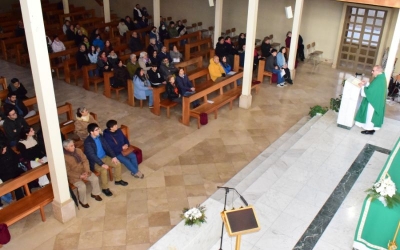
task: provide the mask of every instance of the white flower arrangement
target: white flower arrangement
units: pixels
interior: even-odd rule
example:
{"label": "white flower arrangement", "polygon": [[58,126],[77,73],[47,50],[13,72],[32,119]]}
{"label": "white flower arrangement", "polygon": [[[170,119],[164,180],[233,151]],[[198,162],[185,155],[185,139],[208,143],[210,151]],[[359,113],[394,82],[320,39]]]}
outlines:
{"label": "white flower arrangement", "polygon": [[182,212],[184,213],[180,216],[184,219],[185,219],[185,225],[193,226],[194,224],[199,225],[206,222],[206,218],[205,213],[206,209],[205,206],[201,206],[197,205],[198,206],[188,209],[190,208],[184,208]]}
{"label": "white flower arrangement", "polygon": [[382,178],[366,191],[368,194],[368,196],[372,198],[372,201],[376,199],[380,200],[386,208],[386,206],[393,209],[393,206],[400,202],[400,196],[397,192],[396,186],[394,182],[392,181],[390,176],[387,173],[385,178]]}

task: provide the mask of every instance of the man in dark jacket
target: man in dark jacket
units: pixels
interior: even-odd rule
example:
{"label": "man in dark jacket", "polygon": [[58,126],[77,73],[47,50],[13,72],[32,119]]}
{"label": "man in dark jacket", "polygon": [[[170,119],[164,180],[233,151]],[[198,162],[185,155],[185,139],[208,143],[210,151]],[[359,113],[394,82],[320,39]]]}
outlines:
{"label": "man in dark jacket", "polygon": [[[17,99],[16,93],[14,92],[9,92],[5,101],[5,103],[4,107],[11,106],[9,107],[14,107],[16,110],[18,115],[22,117],[23,117],[27,116],[29,111],[28,110],[26,106],[24,105],[23,101]],[[33,113],[33,112],[28,116],[31,116],[35,114],[37,112]]]}
{"label": "man in dark jacket", "polygon": [[265,37],[261,46],[261,53],[262,57],[267,58],[271,55],[271,52],[272,48],[270,43],[270,39],[269,37]]}
{"label": "man in dark jacket", "polygon": [[133,33],[132,31],[132,35],[129,41],[129,47],[132,52],[138,51],[143,49],[143,45],[137,34],[138,33],[134,31]]}
{"label": "man in dark jacket", "polygon": [[28,99],[27,95],[26,97],[27,91],[23,84],[16,78],[12,78],[11,80],[11,84],[8,85],[9,92],[10,91],[15,92],[17,97],[17,99],[22,100]]}
{"label": "man in dark jacket", "polygon": [[165,58],[161,63],[160,67],[159,69],[161,73],[165,80],[169,75],[176,75],[178,72],[178,70],[173,64],[169,63],[169,62],[168,58]]}
{"label": "man in dark jacket", "polygon": [[5,106],[5,113],[6,117],[4,121],[3,127],[8,141],[10,146],[14,146],[18,143],[21,129],[27,129],[30,127],[29,126],[26,122],[23,117],[18,115],[17,112],[14,107],[10,106]]}
{"label": "man in dark jacket", "polygon": [[112,166],[115,170],[115,185],[127,186],[129,184],[121,179],[121,164],[113,151],[107,143],[105,139],[100,134],[100,129],[96,123],[90,123],[87,128],[88,132],[90,135],[85,139],[84,144],[84,152],[87,157],[89,161],[90,168],[92,171],[95,170],[100,173],[101,183],[102,192],[107,196],[113,196],[112,192],[108,189],[108,183],[107,170]]}
{"label": "man in dark jacket", "polygon": [[276,49],[272,49],[271,52],[271,54],[266,60],[265,70],[277,75],[278,79],[277,84],[278,87],[284,87],[285,85],[285,81],[282,75],[281,76],[281,71],[278,66],[276,60],[277,51]]}
{"label": "man in dark jacket", "polygon": [[160,83],[165,84],[166,84],[166,82],[160,71],[158,69],[157,64],[152,64],[151,69],[147,71],[147,73],[149,77],[150,83],[151,81],[152,86],[158,86]]}
{"label": "man in dark jacket", "polygon": [[[78,69],[80,69],[83,67],[81,66],[89,65],[91,64],[87,53],[85,44],[80,44],[79,50],[76,55],[76,58]],[[89,76],[92,72],[90,70]]]}

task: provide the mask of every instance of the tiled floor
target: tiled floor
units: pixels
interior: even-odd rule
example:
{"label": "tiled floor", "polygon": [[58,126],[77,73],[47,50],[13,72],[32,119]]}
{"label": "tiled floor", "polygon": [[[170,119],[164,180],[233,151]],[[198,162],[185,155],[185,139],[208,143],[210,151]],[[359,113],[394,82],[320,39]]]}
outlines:
{"label": "tiled floor", "polygon": [[[140,166],[140,170],[147,176],[142,180],[133,178],[128,172],[124,172],[123,179],[129,182],[129,187],[109,186],[114,193],[114,197],[104,197],[102,203],[89,199],[90,208],[77,210],[77,218],[63,225],[51,217],[51,206],[46,206],[48,220],[42,224],[39,214],[34,214],[9,227],[14,239],[3,249],[147,249],[180,221],[179,216],[183,207],[193,206],[204,201],[216,191],[216,186],[224,184],[266,148],[309,112],[309,107],[318,104],[328,107],[330,98],[339,95],[344,74],[326,65],[320,65],[316,73],[311,73],[311,66],[307,64],[299,64],[295,85],[281,88],[263,82],[259,95],[253,95],[253,106],[250,110],[239,109],[237,100],[232,111],[227,106],[220,110],[217,121],[210,117],[209,124],[198,130],[194,120],[189,128],[177,122],[180,113],[179,106],[173,110],[170,119],[166,118],[165,109],[160,117],[153,115],[147,108],[131,107],[123,103],[126,99],[126,95],[122,94],[119,102],[58,80],[54,79],[57,105],[70,101],[74,108],[84,106],[98,114],[100,124],[104,127],[107,120],[114,119],[130,127],[131,143],[142,148],[145,160]],[[0,60],[1,74],[8,78],[17,77],[23,82],[33,96],[32,78],[29,70]],[[387,116],[399,120],[400,104],[392,103],[387,108]],[[102,92],[101,86],[97,93]]]}

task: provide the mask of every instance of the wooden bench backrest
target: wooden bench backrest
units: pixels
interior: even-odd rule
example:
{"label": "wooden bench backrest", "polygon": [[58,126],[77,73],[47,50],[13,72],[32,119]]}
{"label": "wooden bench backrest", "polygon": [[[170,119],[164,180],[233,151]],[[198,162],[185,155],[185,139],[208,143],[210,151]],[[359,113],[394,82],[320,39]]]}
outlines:
{"label": "wooden bench backrest", "polygon": [[187,68],[190,66],[194,65],[196,69],[197,68],[201,68],[203,65],[203,57],[201,56],[199,57],[193,58],[189,60],[177,63],[174,65],[178,68],[181,67],[185,69],[185,72],[187,72]]}
{"label": "wooden bench backrest", "polygon": [[25,100],[23,100],[24,105],[29,109],[27,110],[34,110],[34,105],[37,105],[37,100],[36,96],[29,98]]}
{"label": "wooden bench backrest", "polygon": [[1,47],[3,55],[3,59],[6,60],[8,59],[7,52],[8,49],[13,49],[15,48],[15,44],[19,43],[23,43],[21,42],[25,41],[25,37],[12,37],[14,38],[10,38],[3,40],[0,41],[1,43]]}
{"label": "wooden bench backrest", "polygon": [[8,89],[4,89],[0,91],[0,101],[4,101],[7,97],[8,93]]}
{"label": "wooden bench backrest", "polygon": [[0,76],[0,83],[2,87],[3,90],[8,88],[7,80],[4,76]]}
{"label": "wooden bench backrest", "polygon": [[51,66],[53,63],[53,59],[58,58],[64,56],[70,56],[70,58],[74,58],[77,52],[78,52],[78,48],[76,47],[72,47],[74,48],[66,49],[66,50],[54,53],[50,53],[49,56]]}
{"label": "wooden bench backrest", "polygon": [[133,106],[135,106],[134,99],[134,90],[133,81],[132,79],[128,79],[127,82],[128,102],[127,100],[128,105]]}
{"label": "wooden bench backrest", "polygon": [[201,33],[200,31],[196,31],[176,38],[166,39],[164,41],[164,45],[169,49],[171,44],[175,44],[178,48],[178,50],[181,46],[180,45],[180,41],[184,40],[188,40],[189,43],[193,42],[191,41],[193,40],[197,41],[201,39]]}
{"label": "wooden bench backrest", "polygon": [[[24,186],[25,191],[27,196],[31,195],[30,194],[30,191],[28,187],[28,183],[39,178],[40,177],[49,173],[49,168],[48,164],[44,164],[36,168],[30,170],[24,173],[17,178],[9,180],[1,184],[0,185],[0,196],[2,196],[13,191],[18,188]],[[11,150],[9,147],[7,150]]]}
{"label": "wooden bench backrest", "polygon": [[189,60],[190,58],[191,49],[197,47],[199,52],[201,48],[201,46],[206,45],[207,45],[207,49],[212,49],[212,42],[210,37],[208,38],[203,39],[190,43],[188,43],[184,45],[185,49],[185,60]]}
{"label": "wooden bench backrest", "polygon": [[77,46],[75,42],[76,41],[70,40],[72,41],[67,41],[63,42],[66,49],[77,48]]}
{"label": "wooden bench backrest", "polygon": [[89,32],[90,29],[91,31],[91,28],[95,28],[96,24],[99,23],[103,23],[104,21],[104,19],[100,17],[90,17],[92,18],[85,19],[78,21],[78,24],[83,27]]}
{"label": "wooden bench backrest", "polygon": [[122,132],[128,140],[129,142],[129,136],[130,138],[129,132],[129,128],[125,125],[121,124],[121,127],[120,128]]}
{"label": "wooden bench backrest", "polygon": [[59,15],[59,24],[63,25],[65,20],[68,17],[75,25],[76,23],[76,21],[79,20],[79,16],[85,16],[95,17],[95,13],[94,9],[89,9],[91,10],[81,10],[75,11],[71,13]]}
{"label": "wooden bench backrest", "polygon": [[16,37],[15,36],[15,32],[9,32],[5,33],[0,33],[0,39],[2,40],[12,38]]}
{"label": "wooden bench backrest", "polygon": [[206,76],[207,80],[210,80],[210,76],[208,68],[205,68],[201,69],[201,70],[189,75],[188,76],[189,81],[191,81],[194,86],[195,84],[195,80],[204,76]]}
{"label": "wooden bench backrest", "polygon": [[66,114],[67,120],[67,121],[72,120],[74,120],[74,117],[72,113],[72,104],[68,102],[64,103],[66,104],[57,107],[57,112],[59,116],[65,114]]}

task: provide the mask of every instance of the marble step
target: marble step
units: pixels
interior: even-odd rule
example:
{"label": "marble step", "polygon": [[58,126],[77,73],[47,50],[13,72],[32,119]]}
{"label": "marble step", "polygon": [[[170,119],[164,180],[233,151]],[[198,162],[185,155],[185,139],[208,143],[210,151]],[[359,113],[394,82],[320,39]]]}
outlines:
{"label": "marble step", "polygon": [[[263,174],[281,158],[285,153],[288,150],[305,134],[309,131],[309,130],[322,116],[316,116],[310,119],[308,116],[301,119],[284,134],[273,143],[239,172],[231,179],[224,185],[230,187],[236,188],[239,192],[243,192],[259,178]],[[210,198],[221,201],[224,196],[224,192],[215,192]]]}
{"label": "marble step", "polygon": [[[149,249],[153,250],[170,249],[209,249],[212,245],[218,241],[221,228],[221,222],[220,213],[224,203],[224,192],[219,190],[203,203],[207,208],[207,223],[199,227],[185,227],[182,221]],[[276,141],[272,144],[251,162],[241,171],[224,185],[231,187],[235,187],[241,192],[246,189],[259,178],[278,160],[304,135],[309,131],[311,127],[315,125],[321,117],[317,116],[313,118],[304,117]],[[254,201],[248,200],[250,204]],[[208,235],[207,238],[203,236]]]}

